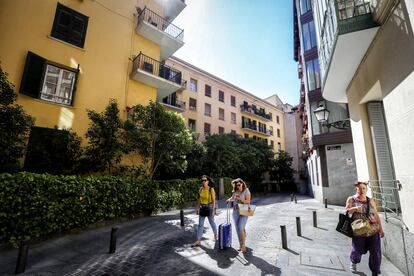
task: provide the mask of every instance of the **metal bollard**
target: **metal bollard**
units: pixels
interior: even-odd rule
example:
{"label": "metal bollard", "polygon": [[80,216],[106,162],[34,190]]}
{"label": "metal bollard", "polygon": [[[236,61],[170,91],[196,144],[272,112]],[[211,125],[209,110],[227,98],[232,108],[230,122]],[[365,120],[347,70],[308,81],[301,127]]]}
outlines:
{"label": "metal bollard", "polygon": [[286,226],[282,225],[284,226],[280,226],[281,228],[281,233],[282,243],[282,247],[283,249],[287,249],[288,248],[287,245],[287,239],[286,230]]}
{"label": "metal bollard", "polygon": [[296,205],[297,203],[297,198],[295,194],[294,199]]}
{"label": "metal bollard", "polygon": [[19,245],[19,249],[17,261],[16,265],[15,274],[19,274],[24,272],[26,267],[27,262],[28,250],[29,246],[23,241],[21,241]]}
{"label": "metal bollard", "polygon": [[301,224],[300,217],[296,217],[296,222],[297,232],[297,236],[301,236]]}
{"label": "metal bollard", "polygon": [[325,204],[325,208],[328,208],[328,202],[326,197],[324,200]]}
{"label": "metal bollard", "polygon": [[317,215],[316,211],[313,211],[313,226],[316,227],[317,227]]}
{"label": "metal bollard", "polygon": [[113,227],[111,230],[110,242],[110,246],[109,251],[110,254],[115,253],[116,249],[117,232],[118,228],[117,227]]}
{"label": "metal bollard", "polygon": [[180,225],[183,226],[184,226],[184,211],[182,210],[180,210]]}

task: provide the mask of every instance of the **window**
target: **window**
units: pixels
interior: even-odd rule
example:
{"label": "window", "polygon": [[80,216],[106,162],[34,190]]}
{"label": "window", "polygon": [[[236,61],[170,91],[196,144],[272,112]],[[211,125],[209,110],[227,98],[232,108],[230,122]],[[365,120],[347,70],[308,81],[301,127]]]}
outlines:
{"label": "window", "polygon": [[211,97],[211,86],[207,85],[205,85],[205,96],[210,97]]}
{"label": "window", "polygon": [[311,10],[312,6],[311,5],[311,0],[301,0],[300,2],[300,6],[301,14],[303,14]]}
{"label": "window", "polygon": [[189,109],[195,111],[196,111],[197,107],[197,103],[196,99],[192,98],[189,98]]}
{"label": "window", "polygon": [[218,128],[219,134],[224,134],[224,128],[223,127],[220,127]]}
{"label": "window", "polygon": [[85,40],[88,23],[88,17],[57,2],[57,6],[54,20],[52,29],[51,36],[81,48],[83,48]]}
{"label": "window", "polygon": [[371,12],[370,7],[370,1],[364,0],[339,0],[338,3],[339,15],[339,19],[342,20],[351,18],[357,16],[369,13]]}
{"label": "window", "polygon": [[272,136],[273,134],[273,127],[271,126],[269,126],[269,131]]}
{"label": "window", "polygon": [[231,122],[232,124],[236,124],[236,113],[231,112]]}
{"label": "window", "polygon": [[231,96],[231,106],[234,106],[235,108],[236,104],[236,97],[235,96]]}
{"label": "window", "polygon": [[278,150],[281,151],[282,149],[281,144],[282,143],[278,142]]}
{"label": "window", "polygon": [[280,129],[277,129],[277,137],[280,138]]}
{"label": "window", "polygon": [[219,120],[223,120],[224,121],[225,120],[225,116],[224,109],[220,108],[219,109]]}
{"label": "window", "polygon": [[279,120],[279,116],[276,116],[276,120],[277,124],[280,124]]}
{"label": "window", "polygon": [[211,125],[207,123],[204,123],[204,133],[205,135],[209,135],[211,131]]}
{"label": "window", "polygon": [[274,149],[274,141],[272,140],[270,142],[271,144],[271,148]]}
{"label": "window", "polygon": [[308,85],[308,91],[312,91],[321,87],[320,74],[319,62],[318,59],[312,59],[314,60],[307,61],[306,64],[307,79]]}
{"label": "window", "polygon": [[244,134],[244,138],[249,138],[249,134]]}
{"label": "window", "polygon": [[211,118],[211,105],[206,103],[205,104],[205,113],[203,113],[207,116],[210,116]]}
{"label": "window", "polygon": [[196,92],[197,92],[197,80],[196,80],[192,78],[190,78],[190,90]]}
{"label": "window", "polygon": [[231,134],[234,134],[235,136],[236,132],[235,130],[231,130]]}
{"label": "window", "polygon": [[312,21],[306,23],[302,25],[303,45],[304,43],[303,47],[304,51],[307,51],[317,46],[316,35],[314,23],[313,19]]}
{"label": "window", "polygon": [[219,101],[224,102],[224,92],[223,91],[219,91]]}
{"label": "window", "polygon": [[193,132],[196,132],[196,120],[190,119],[188,121],[188,125],[189,129]]}
{"label": "window", "polygon": [[77,75],[78,75],[78,70],[62,65],[58,65],[47,60],[29,51],[26,58],[26,63],[20,87],[20,93],[36,98],[65,105],[72,105],[75,91]]}

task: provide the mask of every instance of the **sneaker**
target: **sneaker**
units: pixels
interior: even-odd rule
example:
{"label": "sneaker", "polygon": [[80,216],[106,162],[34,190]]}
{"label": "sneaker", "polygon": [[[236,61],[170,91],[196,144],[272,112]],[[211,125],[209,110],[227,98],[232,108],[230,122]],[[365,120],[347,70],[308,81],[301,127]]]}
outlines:
{"label": "sneaker", "polygon": [[350,271],[353,272],[357,272],[357,264],[356,263],[352,263],[351,261],[350,266]]}

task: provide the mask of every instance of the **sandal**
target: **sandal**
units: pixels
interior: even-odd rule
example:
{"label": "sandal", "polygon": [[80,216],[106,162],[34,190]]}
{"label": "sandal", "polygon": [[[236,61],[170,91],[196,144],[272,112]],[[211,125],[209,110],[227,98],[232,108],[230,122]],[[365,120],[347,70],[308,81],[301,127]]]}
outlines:
{"label": "sandal", "polygon": [[191,246],[192,247],[198,247],[202,244],[201,243],[200,241],[198,241],[194,242]]}

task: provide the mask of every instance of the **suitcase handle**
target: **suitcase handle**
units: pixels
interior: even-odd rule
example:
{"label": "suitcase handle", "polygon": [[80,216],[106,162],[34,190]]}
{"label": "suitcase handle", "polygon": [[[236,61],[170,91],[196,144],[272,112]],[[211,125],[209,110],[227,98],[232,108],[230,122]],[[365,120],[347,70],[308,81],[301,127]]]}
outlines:
{"label": "suitcase handle", "polygon": [[226,214],[227,224],[230,224],[230,207],[231,201],[228,201],[227,204],[226,210]]}

